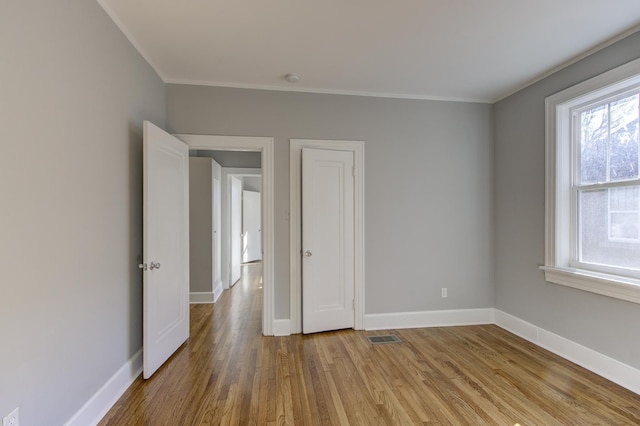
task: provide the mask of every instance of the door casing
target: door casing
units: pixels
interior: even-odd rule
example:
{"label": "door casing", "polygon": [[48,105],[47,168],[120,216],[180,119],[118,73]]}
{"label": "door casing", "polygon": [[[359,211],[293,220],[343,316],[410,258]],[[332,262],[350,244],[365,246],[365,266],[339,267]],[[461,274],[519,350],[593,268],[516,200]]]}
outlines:
{"label": "door casing", "polygon": [[364,141],[295,139],[290,139],[290,146],[290,310],[290,333],[302,333],[302,292],[301,245],[302,236],[301,219],[301,192],[302,188],[301,165],[301,153],[303,148],[322,149],[353,152],[354,156],[354,257],[354,329],[360,330],[364,328],[365,303],[364,272],[365,249],[364,242],[365,225],[364,220]]}
{"label": "door casing", "polygon": [[274,139],[270,137],[253,137],[231,136],[202,135],[175,134],[176,137],[184,142],[193,150],[216,150],[261,152],[262,166],[262,207],[263,229],[262,235],[263,241],[263,294],[262,331],[263,335],[273,335],[275,306],[274,305],[274,179]]}

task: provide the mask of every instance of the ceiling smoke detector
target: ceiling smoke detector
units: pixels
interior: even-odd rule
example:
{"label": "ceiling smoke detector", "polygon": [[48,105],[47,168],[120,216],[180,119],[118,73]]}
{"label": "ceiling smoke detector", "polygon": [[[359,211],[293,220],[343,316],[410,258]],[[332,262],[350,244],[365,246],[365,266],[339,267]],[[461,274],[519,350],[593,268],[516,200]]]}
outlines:
{"label": "ceiling smoke detector", "polygon": [[285,75],[285,80],[290,83],[295,83],[299,82],[300,78],[300,77],[298,74],[294,73],[290,73]]}

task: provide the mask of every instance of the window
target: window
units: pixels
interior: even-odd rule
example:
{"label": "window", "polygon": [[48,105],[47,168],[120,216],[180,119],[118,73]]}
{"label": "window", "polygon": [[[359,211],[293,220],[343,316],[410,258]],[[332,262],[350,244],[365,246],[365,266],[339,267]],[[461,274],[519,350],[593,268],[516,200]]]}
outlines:
{"label": "window", "polygon": [[640,303],[640,63],[639,59],[549,97],[546,101],[547,152],[546,219],[546,251],[544,271],[548,281]]}

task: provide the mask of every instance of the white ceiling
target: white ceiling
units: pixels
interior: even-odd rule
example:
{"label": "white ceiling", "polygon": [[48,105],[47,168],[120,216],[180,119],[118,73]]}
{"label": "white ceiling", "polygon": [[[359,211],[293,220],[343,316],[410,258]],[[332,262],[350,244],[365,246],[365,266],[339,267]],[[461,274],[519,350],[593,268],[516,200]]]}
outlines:
{"label": "white ceiling", "polygon": [[[98,0],[115,22],[166,82],[224,86],[414,98],[464,100],[491,102],[506,96],[547,74],[632,31],[640,26],[640,0],[252,0]],[[288,73],[298,73],[302,80],[293,86],[282,78]]]}

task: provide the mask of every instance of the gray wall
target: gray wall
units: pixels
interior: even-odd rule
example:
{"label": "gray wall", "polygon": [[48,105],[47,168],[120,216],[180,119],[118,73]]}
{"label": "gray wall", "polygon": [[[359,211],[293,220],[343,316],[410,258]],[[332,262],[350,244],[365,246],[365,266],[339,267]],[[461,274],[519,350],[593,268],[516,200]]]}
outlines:
{"label": "gray wall", "polygon": [[629,37],[501,101],[494,106],[495,158],[496,287],[496,307],[536,325],[640,369],[640,342],[636,331],[640,322],[639,305],[545,282],[543,272],[537,268],[544,262],[544,248],[545,118],[545,97],[634,59],[640,57],[640,32]]}
{"label": "gray wall", "polygon": [[190,157],[189,162],[189,243],[190,249],[189,253],[190,261],[190,292],[213,292],[212,261],[212,238],[213,234],[212,201],[213,194],[212,190],[213,182],[212,167],[214,161],[210,158],[204,158]]}
{"label": "gray wall", "polygon": [[165,123],[165,94],[164,85],[95,1],[3,0],[0,9],[0,127],[3,133],[0,160],[0,341],[0,417],[19,406],[21,426],[62,425],[141,347],[141,274],[137,266],[141,253],[141,203],[142,119],[148,119],[163,127]]}
{"label": "gray wall", "polygon": [[214,158],[222,167],[245,168],[261,168],[261,153],[259,152],[222,151],[212,150],[193,150],[189,152],[191,156]]}
{"label": "gray wall", "polygon": [[[275,137],[275,274],[276,318],[289,318],[289,138],[365,140],[366,145],[366,314],[378,313],[467,308],[492,307],[494,302],[492,203],[492,105],[479,104],[389,99],[193,86],[167,85],[167,117],[169,131],[176,133],[266,136]],[[449,287],[449,299],[440,299],[440,287]]]}
{"label": "gray wall", "polygon": [[256,177],[246,176],[244,177],[243,178],[243,189],[245,190],[257,192],[261,192],[262,178],[260,177]]}

